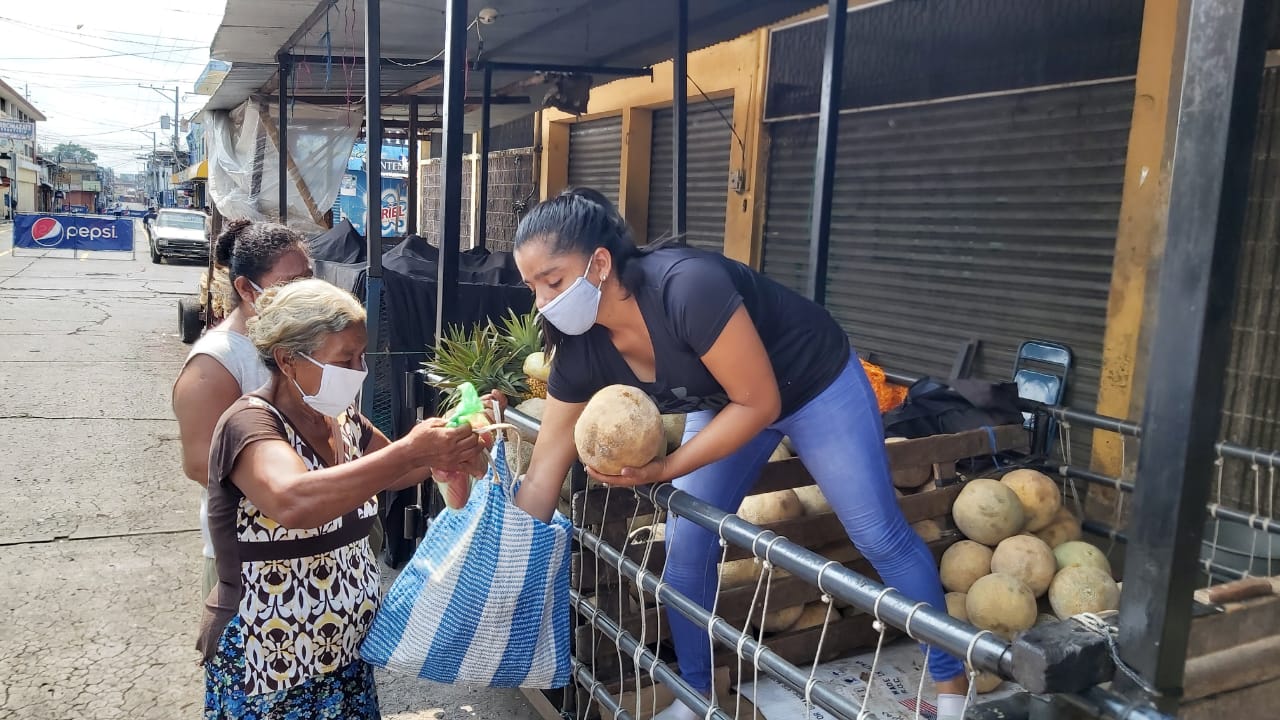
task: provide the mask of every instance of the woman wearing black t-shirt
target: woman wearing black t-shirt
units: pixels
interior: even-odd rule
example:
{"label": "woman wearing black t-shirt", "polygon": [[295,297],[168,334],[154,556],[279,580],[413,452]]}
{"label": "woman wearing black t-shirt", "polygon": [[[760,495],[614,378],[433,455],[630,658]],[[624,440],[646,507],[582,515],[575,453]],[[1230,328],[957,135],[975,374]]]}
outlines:
{"label": "woman wearing black t-shirt", "polygon": [[[861,553],[868,558],[886,583],[913,598],[946,608],[932,554],[906,522],[897,504],[884,449],[881,421],[875,396],[844,332],[825,309],[737,262],[715,254],[682,247],[636,247],[625,222],[599,192],[579,188],[537,205],[518,225],[514,252],[521,275],[534,293],[554,355],[541,431],[516,503],[545,522],[553,515],[562,480],[576,455],[572,429],[588,399],[603,386],[622,383],[644,389],[664,413],[687,413],[684,444],[669,456],[616,476],[591,475],[609,484],[630,486],[666,481],[726,511],[734,511],[755,482],[768,457],[786,434]],[[708,608],[716,590],[717,537],[692,522],[673,516],[668,520],[666,583]],[[710,654],[705,631],[676,612],[667,614],[683,677],[702,693],[710,691]],[[939,718],[958,717],[967,685],[959,660],[931,649],[928,666],[939,688]],[[693,712],[678,702],[658,718],[694,718]]]}

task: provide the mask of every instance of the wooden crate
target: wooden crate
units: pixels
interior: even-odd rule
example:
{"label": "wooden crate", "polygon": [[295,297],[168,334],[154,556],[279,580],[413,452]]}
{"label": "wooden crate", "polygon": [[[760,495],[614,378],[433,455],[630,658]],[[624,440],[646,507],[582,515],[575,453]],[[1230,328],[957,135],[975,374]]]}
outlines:
{"label": "wooden crate", "polygon": [[[960,490],[955,466],[959,461],[992,453],[1026,448],[1029,436],[1021,426],[1009,426],[902,441],[885,445],[896,485],[903,494],[898,501],[909,524],[932,519],[944,530],[941,537],[928,544],[935,558],[960,538],[951,519],[951,507]],[[631,580],[620,581],[615,566],[584,548],[573,556],[572,585],[616,620],[626,630],[653,649],[660,636],[664,642],[658,650],[670,654],[664,622],[653,609],[653,596],[647,595],[643,604]],[[575,525],[587,527],[640,564],[646,551],[644,544],[627,544],[629,523],[635,518],[655,513],[651,502],[626,490],[596,487],[575,493],[569,506]],[[770,524],[766,528],[869,577],[878,578],[871,566],[853,546],[833,512]],[[834,659],[873,646],[878,635],[871,627],[871,617],[849,610],[829,627],[820,661]],[[600,680],[625,682],[633,665],[626,653],[619,664],[616,647],[605,640],[593,644],[590,626],[576,629],[574,648],[580,660],[590,662],[592,646],[597,646],[596,669]],[[766,635],[768,648],[800,667],[812,663],[821,627]],[[768,463],[750,494],[758,494],[814,484],[799,458]],[[795,578],[776,575],[771,582],[769,608],[776,609],[819,600],[818,589]],[[752,609],[755,582],[742,586],[721,589],[716,614],[741,629]],[[660,574],[666,555],[662,541],[653,542],[645,568]],[[725,559],[732,561],[751,557],[750,550],[730,546]],[[716,664],[736,668],[736,657],[729,651],[718,653]],[[646,634],[641,639],[642,618]],[[759,618],[758,604],[752,615]]]}
{"label": "wooden crate", "polygon": [[[1280,700],[1280,596],[1273,591],[1263,596],[1221,603],[1219,612],[1197,616],[1192,621],[1184,680],[1184,695],[1178,717],[1193,720],[1216,720],[1221,717],[1270,717]],[[1271,578],[1273,587],[1280,583],[1280,578]]]}

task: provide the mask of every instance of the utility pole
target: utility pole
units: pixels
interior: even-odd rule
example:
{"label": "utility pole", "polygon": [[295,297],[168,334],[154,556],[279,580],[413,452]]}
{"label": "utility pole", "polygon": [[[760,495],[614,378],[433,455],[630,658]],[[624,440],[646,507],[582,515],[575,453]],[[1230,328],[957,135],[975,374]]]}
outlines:
{"label": "utility pole", "polygon": [[[173,134],[172,141],[173,163],[175,170],[182,168],[178,159],[179,149],[179,114],[180,86],[174,86],[173,91],[174,113],[172,117],[172,130]],[[139,87],[153,90],[168,98],[168,89],[156,86],[139,84]]]}

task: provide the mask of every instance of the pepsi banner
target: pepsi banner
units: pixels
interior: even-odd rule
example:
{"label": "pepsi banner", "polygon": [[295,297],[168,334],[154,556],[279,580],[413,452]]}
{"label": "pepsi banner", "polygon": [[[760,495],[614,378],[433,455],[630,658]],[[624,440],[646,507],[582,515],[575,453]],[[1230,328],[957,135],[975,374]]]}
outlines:
{"label": "pepsi banner", "polygon": [[84,251],[119,251],[132,252],[134,243],[133,230],[134,220],[110,217],[64,214],[17,213],[14,218],[13,233],[14,247],[33,249],[58,249]]}

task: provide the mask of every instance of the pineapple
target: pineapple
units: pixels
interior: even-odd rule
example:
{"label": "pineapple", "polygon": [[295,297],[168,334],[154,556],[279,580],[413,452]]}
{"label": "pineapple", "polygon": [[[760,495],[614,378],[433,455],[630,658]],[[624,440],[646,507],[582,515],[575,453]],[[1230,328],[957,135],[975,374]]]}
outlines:
{"label": "pineapple", "polygon": [[424,363],[425,369],[443,379],[434,385],[446,393],[442,407],[451,407],[457,403],[458,386],[469,381],[482,393],[496,389],[516,400],[525,396],[527,388],[518,364],[513,367],[513,354],[510,345],[491,323],[475,326],[469,331],[456,326],[448,329],[435,350],[431,359]]}
{"label": "pineapple", "polygon": [[547,398],[547,384],[550,372],[550,364],[546,359],[545,352],[540,351],[529,354],[525,359],[522,369],[525,375],[530,397]]}
{"label": "pineapple", "polygon": [[511,311],[502,320],[505,341],[513,354],[513,366],[519,367],[525,378],[524,383],[528,390],[528,397],[546,398],[547,392],[547,382],[549,375],[549,366],[544,362],[543,340],[535,309],[523,315],[518,315]]}

